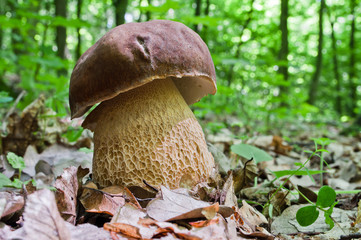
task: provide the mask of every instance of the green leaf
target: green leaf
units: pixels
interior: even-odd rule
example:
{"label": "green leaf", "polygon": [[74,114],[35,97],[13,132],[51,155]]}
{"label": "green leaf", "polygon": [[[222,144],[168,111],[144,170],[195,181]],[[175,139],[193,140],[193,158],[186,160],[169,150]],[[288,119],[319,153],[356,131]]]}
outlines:
{"label": "green leaf", "polygon": [[69,142],[74,142],[78,140],[82,133],[84,129],[80,127],[79,128],[69,127],[66,132],[66,133],[61,136],[66,137]]}
{"label": "green leaf", "polygon": [[281,171],[277,171],[271,172],[278,178],[285,176],[290,175],[292,174],[297,176],[308,175],[314,175],[326,172],[327,171],[313,170],[298,170],[300,171],[294,170],[279,170]]}
{"label": "green leaf", "polygon": [[24,183],[20,180],[18,179],[14,179],[10,185],[7,186],[16,188],[21,189]]}
{"label": "green leaf", "polygon": [[329,207],[335,202],[336,198],[336,193],[331,187],[327,186],[323,186],[319,191],[316,203],[316,205],[322,208]]}
{"label": "green leaf", "polygon": [[317,219],[319,215],[319,212],[316,207],[316,206],[311,205],[313,206],[306,206],[299,209],[296,214],[296,219],[298,223],[302,226],[308,226],[314,223]]}
{"label": "green leaf", "polygon": [[0,188],[2,188],[6,186],[9,186],[12,182],[7,176],[1,173],[0,174]]}
{"label": "green leaf", "polygon": [[21,170],[25,168],[25,163],[22,157],[18,156],[14,153],[13,152],[9,152],[7,155],[7,159],[10,164],[13,168]]}
{"label": "green leaf", "polygon": [[9,97],[9,93],[4,91],[0,91],[0,104],[3,103],[7,103],[13,101],[13,99],[10,95]]}
{"label": "green leaf", "polygon": [[90,149],[85,147],[83,147],[78,150],[80,152],[89,153],[93,153],[93,150]]}
{"label": "green leaf", "polygon": [[325,221],[326,225],[327,223],[330,227],[331,230],[334,226],[334,222],[332,218],[331,219],[332,212],[333,214],[333,210],[334,206],[339,202],[334,202],[330,208],[324,212]]}
{"label": "green leaf", "polygon": [[253,158],[257,164],[258,163],[264,161],[269,161],[273,159],[269,154],[264,151],[263,150],[251,145],[242,143],[240,144],[232,145],[231,148],[232,151],[237,154],[247,159],[249,159]]}

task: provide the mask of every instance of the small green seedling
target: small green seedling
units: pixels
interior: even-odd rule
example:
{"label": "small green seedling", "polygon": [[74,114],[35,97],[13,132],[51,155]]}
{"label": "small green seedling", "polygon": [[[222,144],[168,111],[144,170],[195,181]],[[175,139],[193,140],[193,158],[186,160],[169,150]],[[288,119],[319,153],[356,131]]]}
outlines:
{"label": "small green seedling", "polygon": [[0,188],[7,187],[11,187],[21,189],[24,183],[25,185],[29,182],[32,181],[33,185],[36,186],[36,184],[35,180],[29,180],[24,182],[20,180],[22,171],[25,167],[25,163],[23,158],[19,156],[12,152],[7,153],[7,159],[9,163],[13,168],[18,169],[19,174],[17,179],[12,180],[8,178],[8,177],[1,173],[0,174]]}
{"label": "small green seedling", "polygon": [[257,147],[247,144],[239,143],[241,144],[236,144],[231,146],[231,151],[247,159],[249,159],[253,158],[257,164],[258,163],[264,161],[269,161],[273,159],[268,153],[261,149]]}
{"label": "small green seedling", "polygon": [[302,226],[308,226],[314,223],[317,219],[319,215],[319,210],[324,212],[325,221],[330,227],[331,230],[334,226],[334,222],[331,216],[334,206],[337,204],[336,199],[336,192],[331,187],[327,186],[323,186],[319,191],[316,203],[311,203],[311,205],[300,208],[297,212],[296,215],[297,222]]}

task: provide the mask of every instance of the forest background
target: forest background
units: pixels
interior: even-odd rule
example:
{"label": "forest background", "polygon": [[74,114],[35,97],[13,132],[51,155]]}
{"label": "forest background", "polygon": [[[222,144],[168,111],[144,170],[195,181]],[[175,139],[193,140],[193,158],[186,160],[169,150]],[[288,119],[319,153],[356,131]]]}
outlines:
{"label": "forest background", "polygon": [[[361,124],[361,62],[361,31],[360,0],[321,0],[317,1],[273,0],[196,0],[190,1],[174,0],[15,0],[0,0],[0,106],[2,119],[15,101],[18,108],[22,109],[43,93],[46,97],[46,104],[56,112],[56,116],[69,117],[68,94],[70,74],[78,58],[103,35],[112,28],[126,22],[140,22],[155,19],[168,19],[184,23],[198,33],[209,47],[216,68],[218,91],[216,95],[207,97],[192,107],[197,117],[204,120],[207,130],[216,131],[225,127],[236,126],[244,129],[244,133],[275,131],[286,136],[305,123],[317,126],[333,125],[341,128],[353,124],[358,134]],[[233,121],[226,121],[223,116],[234,116]]]}

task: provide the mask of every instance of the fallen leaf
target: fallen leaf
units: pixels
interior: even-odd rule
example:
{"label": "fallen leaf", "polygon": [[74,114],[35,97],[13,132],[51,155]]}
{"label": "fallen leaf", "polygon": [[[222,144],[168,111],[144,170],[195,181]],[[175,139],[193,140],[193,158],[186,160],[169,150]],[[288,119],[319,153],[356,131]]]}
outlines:
{"label": "fallen leaf", "polygon": [[255,177],[258,176],[258,168],[253,159],[244,162],[244,166],[243,168],[239,168],[232,170],[233,174],[234,184],[234,189],[235,193],[239,193],[243,188],[253,186]]}
{"label": "fallen leaf", "polygon": [[28,196],[25,208],[24,215],[24,224],[23,228],[25,233],[25,238],[31,240],[66,239],[70,239],[70,232],[66,226],[65,221],[61,217],[56,205],[54,194],[50,190],[44,189],[36,192]]}
{"label": "fallen leaf", "polygon": [[1,200],[0,207],[0,218],[4,218],[6,216],[11,215],[20,210],[24,207],[24,199],[22,195],[19,195],[12,192],[13,193],[5,192],[0,192],[0,202]]}
{"label": "fallen leaf", "polygon": [[220,197],[220,204],[230,207],[236,206],[238,205],[237,201],[237,197],[235,196],[234,187],[233,174],[231,170],[227,179],[227,180],[223,186]]}
{"label": "fallen leaf", "polygon": [[155,221],[154,220],[145,218],[146,214],[143,209],[139,208],[135,205],[131,203],[126,203],[124,206],[120,207],[114,215],[111,221],[111,223],[122,223],[130,225],[135,226],[139,229],[139,232],[144,239],[148,239],[152,237],[157,229],[157,227],[155,227]]}
{"label": "fallen leaf", "polygon": [[208,226],[212,224],[217,224],[219,222],[219,218],[216,218],[208,220],[203,220],[194,222],[190,222],[189,224],[194,227],[196,228],[200,228]]}
{"label": "fallen leaf", "polygon": [[[102,213],[108,214],[113,216],[119,208],[125,204],[124,189],[119,187],[115,186],[108,187],[101,190],[94,188],[89,187],[89,183],[87,187],[83,192],[82,196],[80,197],[80,201],[86,210],[87,212]],[[94,183],[90,183],[94,185]]]}
{"label": "fallen leaf", "polygon": [[198,210],[194,214],[190,214],[181,219],[190,218],[204,217],[201,213],[203,207],[207,207],[211,205],[209,203],[197,200],[188,195],[183,194],[172,191],[163,186],[161,186],[162,199],[157,198],[151,201],[147,206],[147,212],[150,217],[159,221],[179,220],[178,216],[182,215],[196,209]]}
{"label": "fallen leaf", "polygon": [[255,209],[251,206],[244,200],[242,200],[242,206],[238,211],[239,215],[243,217],[242,218],[247,220],[247,223],[249,223],[251,228],[254,230],[261,224],[268,224],[268,222],[264,215],[259,212],[259,211]]}
{"label": "fallen leaf", "polygon": [[73,147],[66,147],[59,144],[55,144],[47,148],[39,155],[35,149],[35,148],[28,146],[29,153],[24,156],[24,160],[27,167],[24,171],[29,173],[30,176],[33,176],[35,173],[35,165],[41,160],[45,161],[52,167],[51,169],[55,177],[60,176],[63,172],[64,168],[70,166],[74,166],[76,167],[81,166],[84,168],[89,168],[91,171],[92,163],[92,153],[87,153],[81,152],[77,149]]}
{"label": "fallen leaf", "polygon": [[[79,182],[87,173],[87,171],[82,171],[79,167],[79,172],[77,167],[72,166],[65,169],[62,175],[57,178],[53,186],[58,190],[56,194],[57,198],[57,204],[61,213],[62,217],[67,221],[75,225],[76,220],[77,200],[79,186]],[[79,179],[78,177],[79,174]]]}
{"label": "fallen leaf", "polygon": [[139,239],[143,238],[142,237],[139,232],[139,229],[136,227],[129,224],[121,223],[105,223],[104,225],[104,229],[111,232],[120,233],[128,237]]}

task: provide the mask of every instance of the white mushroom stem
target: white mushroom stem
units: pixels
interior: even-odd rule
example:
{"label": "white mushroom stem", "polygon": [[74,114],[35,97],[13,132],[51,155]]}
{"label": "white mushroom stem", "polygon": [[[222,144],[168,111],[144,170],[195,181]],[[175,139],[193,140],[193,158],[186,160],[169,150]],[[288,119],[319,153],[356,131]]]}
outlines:
{"label": "white mushroom stem", "polygon": [[85,127],[91,126],[92,119],[97,119],[94,131],[94,147],[93,174],[94,180],[102,186],[107,186],[117,184],[128,186],[144,186],[143,180],[154,186],[164,185],[175,189],[191,179],[193,183],[206,180],[210,174],[215,162],[207,147],[202,129],[171,79],[162,80],[156,80],[137,88],[121,94],[110,100],[103,102],[89,115],[84,123]]}

